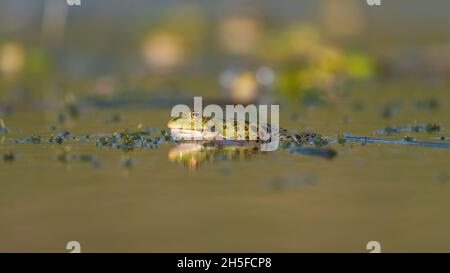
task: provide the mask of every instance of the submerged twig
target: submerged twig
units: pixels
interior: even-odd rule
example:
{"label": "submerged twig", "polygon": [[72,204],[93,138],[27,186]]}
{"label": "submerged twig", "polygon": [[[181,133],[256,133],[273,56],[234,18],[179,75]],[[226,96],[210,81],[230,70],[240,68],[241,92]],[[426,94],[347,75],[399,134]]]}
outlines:
{"label": "submerged twig", "polygon": [[425,147],[444,148],[450,148],[450,143],[434,142],[426,141],[404,140],[399,140],[381,139],[377,138],[361,137],[356,137],[344,136],[344,137],[346,141],[350,141],[364,143],[380,143],[391,144],[412,145],[421,146]]}

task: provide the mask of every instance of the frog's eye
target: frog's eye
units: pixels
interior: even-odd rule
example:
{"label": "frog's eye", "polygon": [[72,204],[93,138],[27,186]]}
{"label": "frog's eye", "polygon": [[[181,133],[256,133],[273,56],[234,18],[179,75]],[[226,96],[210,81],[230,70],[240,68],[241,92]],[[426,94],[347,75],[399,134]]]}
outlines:
{"label": "frog's eye", "polygon": [[191,118],[195,118],[200,117],[200,113],[196,112],[191,112]]}

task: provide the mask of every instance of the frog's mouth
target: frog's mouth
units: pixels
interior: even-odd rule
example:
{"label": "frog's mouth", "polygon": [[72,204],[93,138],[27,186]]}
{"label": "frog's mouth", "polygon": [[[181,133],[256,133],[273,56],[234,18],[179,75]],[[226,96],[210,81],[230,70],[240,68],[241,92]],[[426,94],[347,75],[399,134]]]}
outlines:
{"label": "frog's mouth", "polygon": [[182,140],[180,139],[189,140],[200,140],[204,139],[204,135],[201,131],[182,129],[176,128],[172,128],[171,130],[170,128],[172,138],[176,140]]}

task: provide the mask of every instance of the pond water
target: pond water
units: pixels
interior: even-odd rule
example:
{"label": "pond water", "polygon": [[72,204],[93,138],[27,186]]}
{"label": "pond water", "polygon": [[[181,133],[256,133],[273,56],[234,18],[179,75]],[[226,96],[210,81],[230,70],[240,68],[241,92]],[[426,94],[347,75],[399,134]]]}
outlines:
{"label": "pond water", "polygon": [[[366,245],[369,241],[379,241],[383,251],[450,251],[450,187],[449,150],[401,145],[348,143],[329,145],[339,153],[332,159],[303,155],[290,154],[282,148],[272,153],[252,153],[246,156],[223,157],[199,163],[193,168],[182,162],[176,162],[168,156],[176,144],[163,142],[157,149],[141,148],[126,152],[119,149],[96,147],[95,141],[56,143],[13,143],[14,139],[37,134],[48,137],[52,133],[48,128],[55,124],[55,112],[25,109],[3,118],[11,132],[0,135],[0,154],[14,152],[19,157],[12,162],[0,161],[0,251],[47,251],[66,252],[67,241],[79,241],[84,252],[105,251],[123,251],[180,252],[203,251],[286,252],[309,251],[367,252]],[[387,126],[439,122],[445,129],[438,134],[418,133],[407,134],[421,140],[434,141],[436,137],[449,135],[445,127],[450,126],[448,86],[436,86],[388,83],[360,87],[347,98],[327,106],[312,108],[281,107],[281,123],[284,128],[292,130],[306,129],[332,136],[340,133],[402,140],[406,133],[389,136],[376,135],[376,131]],[[57,131],[68,130],[73,136],[90,135],[136,129],[140,123],[145,128],[165,128],[171,108],[132,109],[89,110],[77,120],[58,127]],[[96,162],[78,160],[63,162],[57,158],[69,145],[71,154],[95,156]],[[440,103],[438,109],[417,109],[417,101],[436,98]],[[383,118],[383,109],[387,104],[400,101],[399,111],[389,118]],[[122,119],[114,123],[104,123],[113,114],[118,114]]]}

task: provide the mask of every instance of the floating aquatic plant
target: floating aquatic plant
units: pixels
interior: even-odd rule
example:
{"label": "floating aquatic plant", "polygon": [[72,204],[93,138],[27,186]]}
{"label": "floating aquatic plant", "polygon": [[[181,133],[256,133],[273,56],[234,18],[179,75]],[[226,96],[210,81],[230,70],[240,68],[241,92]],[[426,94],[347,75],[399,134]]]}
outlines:
{"label": "floating aquatic plant", "polygon": [[65,142],[66,140],[66,138],[60,135],[54,135],[52,134],[50,138],[49,137],[48,142],[53,143],[61,144]]}
{"label": "floating aquatic plant", "polygon": [[86,135],[82,136],[74,137],[73,140],[82,142],[86,142],[90,140],[91,138],[91,136],[89,135]]}
{"label": "floating aquatic plant", "polygon": [[326,138],[319,135],[318,135],[314,137],[314,145],[318,147],[320,147],[325,146],[329,144],[329,140]]}
{"label": "floating aquatic plant", "polygon": [[134,149],[135,148],[157,148],[160,144],[170,140],[170,136],[158,136],[153,138],[149,136],[156,130],[148,129],[148,130],[136,132],[129,132],[127,129],[123,132],[116,132],[111,135],[107,135],[101,136],[96,139],[96,143],[97,147],[108,147],[120,149],[125,151]]}
{"label": "floating aquatic plant", "polygon": [[428,133],[436,133],[441,131],[441,125],[436,123],[428,123],[427,125],[426,123],[426,128],[425,128]]}
{"label": "floating aquatic plant", "polygon": [[339,134],[338,136],[337,134],[336,140],[337,138],[337,143],[344,145],[346,142],[345,136],[343,134]]}
{"label": "floating aquatic plant", "polygon": [[17,143],[27,143],[40,144],[42,140],[41,136],[35,135],[33,134],[32,136],[25,138],[20,138],[15,140],[14,142]]}
{"label": "floating aquatic plant", "polygon": [[396,127],[388,126],[382,129],[378,130],[377,134],[384,135],[390,135],[402,133],[413,133],[426,132],[431,134],[432,133],[437,133],[441,131],[442,129],[441,125],[437,123],[427,123],[425,124],[402,126]]}

